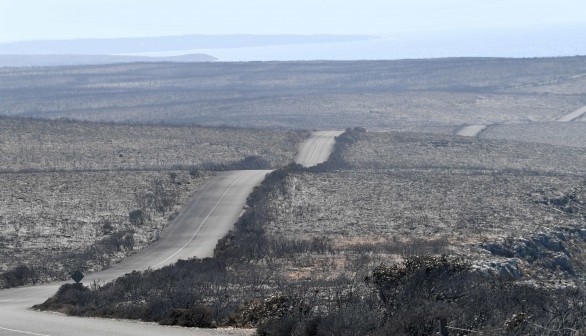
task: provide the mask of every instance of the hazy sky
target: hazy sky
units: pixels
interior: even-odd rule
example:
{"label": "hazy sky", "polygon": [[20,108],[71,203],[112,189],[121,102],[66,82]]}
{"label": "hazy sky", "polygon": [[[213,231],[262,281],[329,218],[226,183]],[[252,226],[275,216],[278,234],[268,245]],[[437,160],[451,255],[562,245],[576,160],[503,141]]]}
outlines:
{"label": "hazy sky", "polygon": [[586,0],[422,0],[351,0],[120,0],[0,0],[0,42],[47,39],[101,38],[201,34],[363,34],[386,35],[408,31],[493,29],[582,24],[586,27]]}

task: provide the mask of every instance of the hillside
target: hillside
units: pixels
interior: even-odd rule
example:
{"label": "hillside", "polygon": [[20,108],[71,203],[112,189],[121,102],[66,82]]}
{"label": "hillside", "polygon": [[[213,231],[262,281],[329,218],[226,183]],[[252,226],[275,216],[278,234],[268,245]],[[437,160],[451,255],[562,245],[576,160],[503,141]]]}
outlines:
{"label": "hillside", "polygon": [[569,123],[554,122],[534,123],[529,123],[505,125],[504,124],[491,126],[484,130],[480,135],[481,138],[490,139],[504,139],[528,142],[540,143],[564,146],[577,147],[586,148],[586,118],[582,117],[575,122]]}
{"label": "hillside", "polygon": [[55,280],[65,280],[73,270],[97,271],[136,252],[152,243],[188,201],[188,197],[198,190],[217,171],[235,169],[275,168],[289,164],[294,158],[300,143],[309,134],[304,131],[280,131],[222,127],[120,125],[61,120],[46,120],[0,117],[0,287],[11,287]]}
{"label": "hillside", "polygon": [[138,64],[53,68],[0,68],[0,113],[5,115],[79,119],[97,121],[192,123],[208,125],[334,129],[359,126],[375,129],[452,132],[461,125],[553,121],[568,113],[586,105],[584,77],[576,76],[586,73],[586,57],[510,59],[468,58],[386,61],[314,62],[260,62],[242,63]]}
{"label": "hillside", "polygon": [[266,167],[276,167],[288,164],[296,154],[297,146],[309,133],[302,131],[280,131],[222,127],[122,125],[61,120],[47,120],[0,117],[0,172],[28,171],[91,170],[156,170],[197,168],[202,169],[211,169],[234,165],[248,157],[256,157],[263,161]]}
{"label": "hillside", "polygon": [[[320,167],[307,169],[292,166],[273,172],[249,198],[247,212],[240,218],[233,231],[218,244],[214,258],[186,260],[160,270],[130,274],[96,290],[81,290],[65,285],[56,296],[36,308],[64,311],[71,315],[134,318],[169,325],[196,326],[255,326],[259,335],[425,335],[437,332],[437,320],[445,317],[451,327],[489,335],[530,335],[534,334],[567,335],[584,328],[583,281],[586,274],[584,223],[586,212],[585,165],[580,160],[566,171],[554,171],[557,164],[547,151],[560,157],[583,158],[583,149],[509,141],[469,140],[457,136],[368,132],[358,128],[347,131],[340,137],[330,161]],[[504,159],[477,167],[480,148]],[[396,155],[415,149],[414,159],[400,166],[394,163],[407,157]],[[537,162],[541,159],[546,163],[531,170],[518,167],[520,162]]]}

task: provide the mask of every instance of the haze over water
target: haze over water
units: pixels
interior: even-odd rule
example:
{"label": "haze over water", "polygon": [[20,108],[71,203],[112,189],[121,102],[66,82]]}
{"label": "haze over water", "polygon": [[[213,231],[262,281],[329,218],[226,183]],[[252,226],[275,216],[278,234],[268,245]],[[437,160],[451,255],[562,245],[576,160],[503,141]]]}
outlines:
{"label": "haze over water", "polygon": [[209,48],[138,53],[133,55],[152,56],[174,56],[195,53],[209,54],[221,61],[277,61],[300,60],[365,60],[458,57],[546,57],[586,55],[586,30],[576,30],[571,27],[562,27],[554,31],[484,32],[465,33],[459,32],[445,36],[438,34],[399,36],[383,36],[362,40],[338,42],[277,45],[231,48]]}
{"label": "haze over water", "polygon": [[[221,37],[247,34],[259,36],[278,35],[311,36],[315,35],[344,36],[360,35],[374,37],[367,40],[304,43],[299,41],[248,46],[226,44],[210,48],[204,45],[193,44],[171,49],[162,46],[153,50],[104,52],[99,54],[113,54],[159,56],[171,56],[195,53],[205,53],[224,61],[331,59],[338,60],[420,58],[477,56],[482,57],[534,57],[586,55],[586,16],[586,2],[579,0],[540,1],[520,0],[497,0],[489,2],[415,0],[408,2],[375,0],[347,1],[322,0],[318,2],[307,0],[285,1],[261,0],[240,1],[230,0],[200,1],[174,0],[163,1],[153,0],[135,1],[131,0],[53,0],[49,2],[30,0],[0,0],[0,54],[16,54],[2,47],[14,42],[103,39],[194,35]],[[58,50],[51,54],[96,54],[96,52],[71,52]],[[23,54],[49,54],[48,49],[39,48]]]}

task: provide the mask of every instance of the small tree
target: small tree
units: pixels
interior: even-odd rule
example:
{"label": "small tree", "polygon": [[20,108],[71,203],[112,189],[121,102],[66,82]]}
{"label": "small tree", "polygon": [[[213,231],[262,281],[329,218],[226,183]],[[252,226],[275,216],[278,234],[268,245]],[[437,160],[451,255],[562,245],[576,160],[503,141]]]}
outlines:
{"label": "small tree", "polygon": [[38,276],[37,272],[33,269],[25,265],[19,265],[19,266],[2,274],[2,279],[6,288],[27,285],[36,283],[38,280]]}
{"label": "small tree", "polygon": [[189,170],[189,175],[194,178],[197,178],[201,176],[201,171],[197,168],[194,167]]}
{"label": "small tree", "polygon": [[145,213],[140,209],[137,209],[130,212],[129,213],[129,220],[132,225],[137,226],[141,226],[145,223],[146,219]]}
{"label": "small tree", "polygon": [[107,235],[113,232],[114,231],[114,227],[112,223],[108,220],[105,220],[102,225],[102,233],[105,235]]}

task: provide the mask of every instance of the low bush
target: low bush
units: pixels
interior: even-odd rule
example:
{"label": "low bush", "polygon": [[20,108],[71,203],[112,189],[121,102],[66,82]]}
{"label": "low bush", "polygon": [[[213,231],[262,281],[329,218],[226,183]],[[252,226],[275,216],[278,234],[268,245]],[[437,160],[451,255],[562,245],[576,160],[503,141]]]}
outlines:
{"label": "low bush", "polygon": [[5,272],[1,275],[3,287],[7,288],[28,285],[34,284],[39,280],[39,276],[38,271],[25,265],[20,265],[15,268],[11,270]]}
{"label": "low bush", "polygon": [[[269,221],[276,221],[274,200],[289,191],[282,185],[299,167],[292,166],[270,173],[248,198],[248,209],[239,219],[234,229],[217,244],[214,258],[185,260],[156,271],[133,272],[91,293],[91,299],[81,298],[69,312],[78,315],[134,318],[166,324],[193,326],[257,326],[259,335],[426,335],[436,333],[438,319],[445,319],[450,327],[465,329],[492,335],[496,334],[513,335],[544,334],[543,330],[577,330],[585,327],[586,308],[583,303],[586,294],[583,288],[544,289],[478,271],[462,259],[448,256],[428,255],[407,256],[400,262],[394,262],[376,253],[393,251],[397,248],[362,244],[359,249],[340,250],[332,240],[320,237],[305,239],[267,234],[264,229]],[[447,242],[441,240],[429,242],[437,249],[443,250]],[[374,260],[384,263],[375,267]],[[527,316],[518,322],[517,316]],[[563,331],[560,335],[571,335]]]}
{"label": "low bush", "polygon": [[189,327],[210,328],[214,326],[212,319],[212,315],[209,309],[202,305],[196,305],[188,309],[175,309],[170,312],[170,316],[158,322],[163,325],[176,325],[185,327]]}

